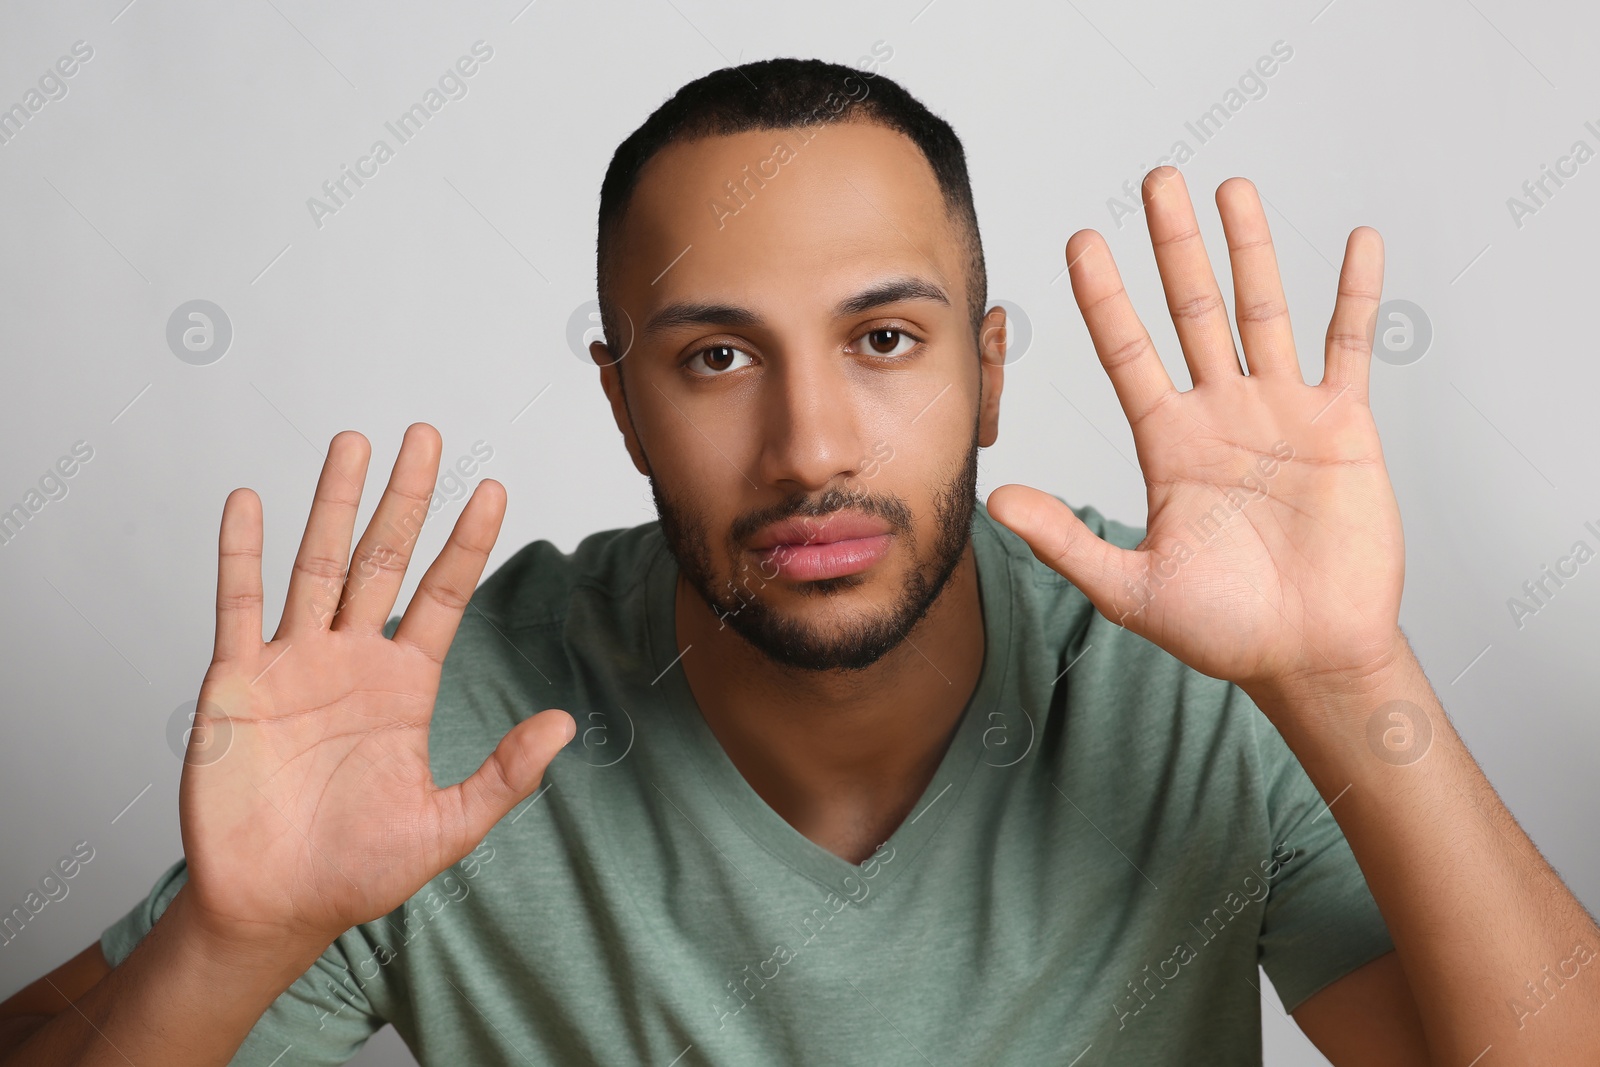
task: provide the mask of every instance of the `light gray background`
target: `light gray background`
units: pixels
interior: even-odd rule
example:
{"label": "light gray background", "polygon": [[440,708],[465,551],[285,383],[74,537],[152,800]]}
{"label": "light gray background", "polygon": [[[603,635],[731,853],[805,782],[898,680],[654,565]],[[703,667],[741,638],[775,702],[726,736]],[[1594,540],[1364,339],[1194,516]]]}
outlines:
{"label": "light gray background", "polygon": [[[170,715],[195,695],[211,649],[216,526],[227,491],[248,484],[265,501],[267,618],[275,621],[326,441],[346,427],[373,440],[369,513],[408,422],[427,419],[442,430],[447,462],[481,439],[495,451],[481,472],[508,485],[510,509],[491,567],[534,538],[570,549],[585,533],[654,519],[646,484],[629,465],[592,370],[568,349],[568,317],[591,297],[597,187],[614,145],[682,82],[736,60],[806,54],[852,64],[881,39],[894,49],[883,69],[952,123],[967,145],[994,298],[1025,309],[1034,338],[1008,374],[999,444],[983,453],[980,491],[1021,480],[1140,524],[1145,504],[1129,434],[1062,276],[1064,240],[1082,226],[1105,233],[1175,380],[1187,382],[1139,215],[1118,228],[1106,204],[1182,137],[1198,150],[1183,168],[1231,299],[1212,193],[1226,176],[1248,175],[1266,196],[1305,369],[1316,380],[1344,237],[1359,223],[1379,228],[1389,253],[1385,295],[1421,305],[1435,332],[1430,351],[1408,367],[1373,362],[1373,402],[1406,526],[1409,569],[1402,621],[1461,732],[1513,811],[1589,909],[1600,905],[1595,836],[1600,561],[1591,562],[1519,630],[1506,601],[1600,522],[1596,465],[1593,236],[1600,213],[1600,159],[1589,163],[1519,228],[1506,201],[1600,122],[1592,5],[1461,2],[1005,3],[948,0],[790,6],[683,0],[347,4],[101,0],[8,5],[0,17],[0,106],[11,106],[79,39],[95,54],[0,152],[1,509],[16,503],[81,438],[95,456],[0,554],[5,649],[0,911],[8,911],[81,839],[96,857],[0,955],[2,996],[93,942],[180,852],[176,802],[180,765],[165,737]],[[479,38],[495,56],[320,230],[305,203],[376,138]],[[235,332],[225,357],[209,367],[181,363],[164,340],[169,314],[196,297],[221,305]],[[1294,55],[1206,145],[1184,130],[1280,39]],[[1263,1026],[1270,1064],[1321,1063],[1264,986]],[[460,506],[454,503],[426,529],[418,555],[431,560]],[[358,1062],[411,1063],[389,1029]]]}

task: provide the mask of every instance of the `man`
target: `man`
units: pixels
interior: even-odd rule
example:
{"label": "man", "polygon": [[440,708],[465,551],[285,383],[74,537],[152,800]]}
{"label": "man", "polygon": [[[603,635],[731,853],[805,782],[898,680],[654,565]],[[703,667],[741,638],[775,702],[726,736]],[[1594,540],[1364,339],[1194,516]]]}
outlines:
{"label": "man", "polygon": [[1084,230],[1065,247],[1075,296],[1131,425],[1150,492],[1146,533],[1018,485],[976,502],[976,450],[996,441],[1005,349],[1004,310],[985,310],[983,261],[961,147],[950,128],[886,78],[816,61],[773,60],[715,72],[683,88],[618,148],[601,190],[598,265],[606,339],[591,348],[619,431],[656,497],[660,522],[591,535],[569,556],[536,541],[473,593],[504,513],[504,489],[482,481],[402,617],[386,625],[438,467],[439,435],[413,425],[369,527],[349,553],[369,446],[351,431],[332,441],[275,637],[261,642],[260,507],[248,489],[229,496],[220,533],[217,636],[180,790],[185,855],[100,943],[9,1003],[24,1063],[341,1063],[388,1020],[424,1063],[1212,1064],[1260,1062],[1258,961],[1297,1021],[1334,1063],[1343,1064],[1593,1063],[1600,1054],[1600,932],[1507,814],[1453,731],[1397,626],[1403,563],[1399,521],[1366,397],[1382,256],[1376,232],[1358,228],[1347,245],[1321,385],[1302,382],[1260,199],[1238,178],[1217,191],[1234,273],[1242,366],[1181,178],[1163,167],[1143,187],[1151,238],[1194,388],[1177,392],[1132,310],[1103,240]]}

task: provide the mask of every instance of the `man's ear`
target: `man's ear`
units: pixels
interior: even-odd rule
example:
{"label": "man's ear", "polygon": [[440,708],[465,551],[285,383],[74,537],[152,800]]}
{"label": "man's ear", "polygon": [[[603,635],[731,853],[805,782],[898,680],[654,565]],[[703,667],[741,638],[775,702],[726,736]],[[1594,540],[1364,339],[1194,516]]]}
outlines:
{"label": "man's ear", "polygon": [[624,439],[627,450],[637,470],[646,477],[650,477],[650,471],[631,418],[624,395],[621,374],[622,359],[614,358],[605,342],[599,340],[590,343],[589,350],[591,357],[599,367],[601,383],[610,405],[614,420]]}
{"label": "man's ear", "polygon": [[989,447],[997,441],[1000,396],[1002,392],[1007,341],[1006,313],[1002,305],[995,305],[984,315],[979,335],[981,401],[979,415],[979,447]]}

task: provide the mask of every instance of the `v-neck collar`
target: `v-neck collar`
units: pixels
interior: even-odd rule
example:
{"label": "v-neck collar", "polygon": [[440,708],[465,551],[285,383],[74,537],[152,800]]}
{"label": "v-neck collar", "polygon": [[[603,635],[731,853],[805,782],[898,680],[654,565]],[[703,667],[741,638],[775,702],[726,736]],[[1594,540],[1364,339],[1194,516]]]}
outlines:
{"label": "v-neck collar", "polygon": [[[664,689],[665,716],[688,758],[706,782],[710,794],[754,842],[795,871],[850,900],[862,895],[864,865],[852,864],[805,837],[771,807],[739,772],[702,716],[682,668],[675,627],[675,596],[679,567],[663,540],[646,577],[649,663],[670,664],[653,684]],[[1009,555],[981,501],[975,505],[971,531],[985,637],[985,651],[979,679],[935,774],[904,821],[896,828],[880,851],[891,858],[872,866],[870,891],[881,892],[916,859],[959,801],[983,752],[982,738],[987,720],[1004,692],[1011,659],[1012,576]]]}

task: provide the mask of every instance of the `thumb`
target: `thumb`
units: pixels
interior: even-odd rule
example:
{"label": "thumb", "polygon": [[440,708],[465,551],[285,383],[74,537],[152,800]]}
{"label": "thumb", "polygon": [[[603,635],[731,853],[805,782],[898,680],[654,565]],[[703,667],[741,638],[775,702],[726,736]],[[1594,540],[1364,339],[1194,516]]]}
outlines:
{"label": "thumb", "polygon": [[473,775],[443,793],[453,792],[470,841],[480,841],[493,826],[538,787],[549,763],[576,734],[576,722],[569,713],[558,709],[548,709],[519,723],[506,734]]}
{"label": "thumb", "polygon": [[990,516],[1023,539],[1038,558],[1078,587],[1101,613],[1115,622],[1128,613],[1129,590],[1135,588],[1131,579],[1140,569],[1139,553],[1116,547],[1093,533],[1071,508],[1054,496],[1021,484],[1006,484],[992,491],[986,503]]}

